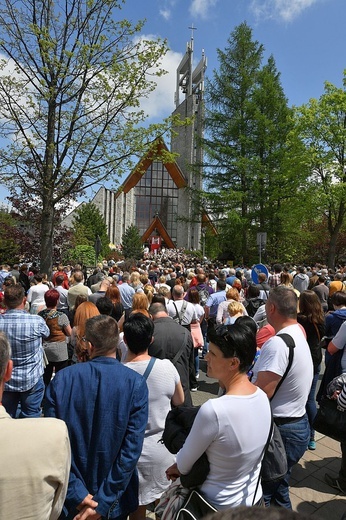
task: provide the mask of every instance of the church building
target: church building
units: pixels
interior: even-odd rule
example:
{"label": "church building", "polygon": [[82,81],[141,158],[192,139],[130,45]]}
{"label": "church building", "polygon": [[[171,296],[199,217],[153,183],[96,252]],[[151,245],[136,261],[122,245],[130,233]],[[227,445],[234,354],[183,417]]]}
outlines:
{"label": "church building", "polygon": [[[131,224],[138,226],[143,242],[151,248],[153,245],[170,248],[201,249],[202,228],[207,227],[216,232],[207,214],[193,204],[191,193],[202,188],[202,151],[198,140],[203,136],[204,84],[204,76],[207,64],[204,52],[197,66],[193,68],[193,36],[177,69],[174,115],[180,115],[181,119],[190,118],[193,124],[178,127],[172,138],[170,145],[170,151],[177,155],[174,162],[167,162],[159,159],[169,150],[161,138],[155,141],[153,148],[142,158],[116,192],[102,186],[91,201],[99,209],[105,220],[109,237],[111,243],[120,244],[124,233]],[[64,219],[63,224],[70,227],[73,219],[73,211]]]}

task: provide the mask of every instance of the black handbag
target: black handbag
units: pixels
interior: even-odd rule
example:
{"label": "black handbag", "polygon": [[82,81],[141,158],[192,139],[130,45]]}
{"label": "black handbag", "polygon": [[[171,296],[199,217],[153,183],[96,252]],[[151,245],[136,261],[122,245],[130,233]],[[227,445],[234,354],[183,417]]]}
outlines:
{"label": "black handbag", "polygon": [[325,397],[320,400],[320,405],[313,423],[313,428],[317,431],[340,442],[346,443],[346,412],[342,411],[337,408],[337,400],[332,400]]}
{"label": "black handbag", "polygon": [[285,476],[288,470],[286,451],[284,445],[279,429],[273,421],[272,424],[272,435],[269,442],[268,442],[262,462],[261,473],[261,479],[263,483],[278,482]]}
{"label": "black handbag", "polygon": [[196,490],[192,490],[185,502],[181,508],[176,515],[175,520],[199,520],[204,517],[217,511],[217,509],[210,505],[204,497]]}

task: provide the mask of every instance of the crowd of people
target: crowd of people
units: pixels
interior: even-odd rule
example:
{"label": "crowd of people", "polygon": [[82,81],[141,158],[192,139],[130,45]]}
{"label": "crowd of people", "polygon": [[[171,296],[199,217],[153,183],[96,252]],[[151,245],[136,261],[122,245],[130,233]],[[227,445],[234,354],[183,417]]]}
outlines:
{"label": "crowd of people", "polygon": [[[172,480],[190,475],[190,480],[196,478],[195,464],[206,454],[209,466],[198,489],[216,510],[263,504],[291,509],[289,486],[291,470],[307,449],[316,450],[313,422],[316,414],[316,391],[322,364],[322,344],[326,346],[325,362],[339,358],[338,370],[328,377],[346,373],[346,273],[342,267],[333,272],[320,265],[311,267],[276,264],[254,278],[251,267],[210,263],[184,254],[183,250],[166,250],[154,255],[147,252],[137,265],[104,261],[89,273],[83,266],[55,266],[51,277],[40,272],[36,265],[1,265],[0,273],[0,387],[3,446],[7,445],[6,458],[20,475],[15,484],[10,472],[2,472],[1,481],[2,512],[6,518],[23,518],[29,508],[33,518],[60,518],[80,520],[106,518],[144,520],[147,509],[157,502]],[[171,408],[192,407],[191,393],[198,390],[201,358],[206,361],[207,375],[219,381],[219,396],[204,403],[198,411],[186,440],[175,457],[160,440],[165,427],[165,420]],[[272,417],[284,441],[288,467],[287,474],[278,482],[260,482],[261,463],[272,425]],[[325,475],[326,483],[346,493],[346,446],[342,445],[342,461],[339,476]],[[346,387],[334,395],[340,406],[346,408]],[[287,347],[287,335],[294,344],[293,350]],[[319,393],[326,392],[328,381],[324,381]],[[12,448],[5,439],[17,439]],[[249,419],[257,426],[249,429]],[[16,498],[23,496],[20,506]]]}

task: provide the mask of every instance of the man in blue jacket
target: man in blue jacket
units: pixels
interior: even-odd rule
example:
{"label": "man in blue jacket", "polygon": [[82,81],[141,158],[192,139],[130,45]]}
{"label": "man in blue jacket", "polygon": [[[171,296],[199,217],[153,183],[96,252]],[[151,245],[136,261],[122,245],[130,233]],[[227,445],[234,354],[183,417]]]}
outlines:
{"label": "man in blue jacket", "polygon": [[116,350],[118,342],[118,330],[116,321],[109,316],[100,315],[87,320],[85,338],[82,338],[90,355],[90,360],[67,368],[57,373],[47,389],[45,415],[65,420],[68,428],[71,443],[72,461],[68,489],[62,518],[71,519],[75,517],[79,520],[107,518],[124,519],[138,507],[138,480],[135,468],[141,452],[148,415],[148,393],[146,383],[142,376],[116,361]]}

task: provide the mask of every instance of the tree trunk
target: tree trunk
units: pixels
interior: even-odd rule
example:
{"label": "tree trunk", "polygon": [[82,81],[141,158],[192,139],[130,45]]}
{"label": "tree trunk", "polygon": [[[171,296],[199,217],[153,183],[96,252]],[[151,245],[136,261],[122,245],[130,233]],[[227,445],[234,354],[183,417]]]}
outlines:
{"label": "tree trunk", "polygon": [[339,206],[338,211],[337,220],[334,226],[332,220],[331,211],[329,212],[328,219],[328,230],[330,237],[327,256],[327,263],[328,267],[333,269],[335,268],[336,250],[336,244],[339,232],[343,223],[345,214],[345,206],[342,200]]}
{"label": "tree trunk", "polygon": [[334,269],[335,267],[336,247],[336,243],[338,235],[339,229],[335,228],[332,234],[331,234],[328,248],[327,259],[327,263],[328,267]]}
{"label": "tree trunk", "polygon": [[41,227],[41,240],[40,263],[40,271],[47,274],[49,278],[52,270],[53,250],[53,237],[55,221],[55,210],[51,199],[49,200],[43,200],[43,205]]}

